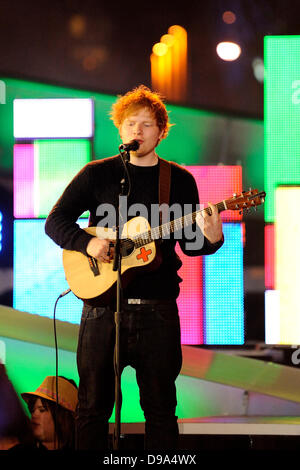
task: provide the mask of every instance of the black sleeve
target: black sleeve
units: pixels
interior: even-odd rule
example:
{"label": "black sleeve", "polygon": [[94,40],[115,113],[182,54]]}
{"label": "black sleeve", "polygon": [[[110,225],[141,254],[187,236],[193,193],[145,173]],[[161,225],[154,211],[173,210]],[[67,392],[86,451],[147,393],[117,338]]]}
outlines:
{"label": "black sleeve", "polygon": [[86,210],[89,210],[89,204],[91,200],[92,184],[90,166],[87,164],[73,179],[66,188],[61,196],[54,206],[46,219],[45,228],[46,234],[57,244],[62,248],[66,249],[79,251],[86,255],[86,247],[92,236],[80,228],[76,221]]}
{"label": "black sleeve", "polygon": [[[179,241],[180,246],[183,253],[189,256],[194,256],[214,254],[224,243],[224,236],[222,236],[221,240],[215,243],[211,243],[203,234],[200,228],[195,221],[191,226],[183,230],[183,235]],[[185,203],[188,203],[193,212],[200,209],[199,198],[197,186],[194,178],[191,173],[185,172],[187,173],[184,185],[184,196]]]}

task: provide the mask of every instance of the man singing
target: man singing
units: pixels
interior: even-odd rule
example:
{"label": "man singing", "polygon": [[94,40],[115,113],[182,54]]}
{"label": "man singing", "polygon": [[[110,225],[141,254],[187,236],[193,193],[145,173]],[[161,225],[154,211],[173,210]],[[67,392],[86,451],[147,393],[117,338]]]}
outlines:
{"label": "man singing", "polygon": [[[182,229],[180,236],[170,235],[159,243],[160,263],[157,269],[136,271],[135,277],[123,288],[122,295],[120,342],[120,369],[130,364],[135,370],[140,393],[140,402],[145,418],[145,449],[150,450],[176,449],[178,445],[178,429],[176,411],[177,403],[175,381],[181,369],[182,361],[179,318],[176,300],[179,294],[180,277],[176,274],[182,263],[174,251],[177,240],[184,254],[191,256],[214,254],[223,245],[222,223],[216,207],[210,204],[211,214],[199,213],[189,232]],[[115,399],[115,379],[114,366],[115,328],[114,313],[116,304],[114,298],[106,305],[92,306],[84,303],[78,341],[77,358],[79,378],[79,403],[77,415],[77,449],[102,450],[108,447],[108,421],[112,413]],[[94,258],[100,263],[112,263],[114,251],[107,241],[93,236],[80,229],[76,221],[87,209],[90,213],[89,226],[100,226],[104,224],[104,216],[99,215],[102,204],[110,204],[118,211],[119,204],[120,182],[125,175],[121,155],[111,157],[90,162],[74,177],[48,216],[45,228],[47,234],[62,248],[77,251]],[[170,125],[165,105],[158,94],[142,85],[118,98],[112,108],[111,117],[119,131],[122,142],[126,144],[134,140],[138,141],[138,149],[130,152],[128,167],[131,182],[127,203],[128,209],[138,202],[149,215],[160,203],[160,174],[164,161],[156,154],[156,146],[167,136]],[[188,206],[194,212],[199,201],[195,180],[189,172],[175,163],[166,163],[170,165],[169,206],[181,208],[184,215]]]}

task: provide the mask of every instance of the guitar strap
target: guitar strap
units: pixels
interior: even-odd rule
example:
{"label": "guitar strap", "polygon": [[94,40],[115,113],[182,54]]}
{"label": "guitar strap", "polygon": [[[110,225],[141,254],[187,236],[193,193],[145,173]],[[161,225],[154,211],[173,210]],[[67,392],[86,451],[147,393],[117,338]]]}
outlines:
{"label": "guitar strap", "polygon": [[[168,220],[168,207],[170,196],[171,171],[171,165],[169,161],[159,158],[160,162],[159,179],[159,204],[165,204],[165,206],[161,208],[159,215],[160,219],[160,225],[162,225],[163,212],[167,214],[164,220]],[[176,261],[175,262],[176,270],[180,269],[182,265],[182,261],[176,252],[175,257]]]}
{"label": "guitar strap", "polygon": [[[159,157],[160,164],[159,173],[159,205],[165,204],[168,205],[169,203],[170,193],[171,171],[171,166],[169,162]],[[160,219],[160,224],[162,224],[162,214],[168,210],[168,206],[163,206],[160,211],[159,215]],[[169,219],[164,219],[167,220]]]}

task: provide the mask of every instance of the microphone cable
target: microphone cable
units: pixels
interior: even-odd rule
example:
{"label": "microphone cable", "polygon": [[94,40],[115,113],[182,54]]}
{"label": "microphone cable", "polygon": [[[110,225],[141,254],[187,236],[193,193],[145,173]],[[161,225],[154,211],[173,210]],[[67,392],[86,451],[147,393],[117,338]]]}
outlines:
{"label": "microphone cable", "polygon": [[67,290],[61,293],[56,300],[54,307],[53,320],[54,337],[55,347],[55,378],[56,396],[55,417],[54,421],[55,429],[55,445],[57,449],[58,447],[57,424],[57,418],[59,402],[58,399],[58,345],[57,339],[56,320],[56,310],[57,304],[60,299],[66,295],[71,292],[71,289],[67,289]]}

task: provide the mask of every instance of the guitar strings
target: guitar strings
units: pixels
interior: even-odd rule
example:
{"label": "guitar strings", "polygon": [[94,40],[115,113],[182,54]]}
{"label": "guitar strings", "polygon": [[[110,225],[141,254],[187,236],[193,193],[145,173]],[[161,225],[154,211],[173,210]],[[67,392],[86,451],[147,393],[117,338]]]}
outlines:
{"label": "guitar strings", "polygon": [[[182,228],[195,222],[197,215],[202,212],[206,212],[211,216],[211,210],[210,206],[205,208],[194,212],[187,215],[151,229],[136,236],[131,239],[125,239],[121,244],[126,248],[131,248],[133,241],[135,248],[140,247],[152,242],[157,239],[162,238],[162,236],[166,235]],[[226,202],[223,201],[216,204],[219,212],[221,212],[226,209]],[[266,194],[264,193],[254,194],[248,198],[250,199],[254,199],[261,196]],[[236,198],[236,202],[238,202],[239,198]]]}
{"label": "guitar strings", "polygon": [[[199,210],[182,217],[169,222],[157,227],[153,228],[134,237],[132,239],[136,247],[140,247],[144,245],[171,233],[195,222],[197,214],[202,212],[206,212],[211,216],[211,211],[210,207],[206,207],[205,209]],[[216,205],[219,211],[220,212],[224,210],[225,208],[224,202],[221,202]],[[124,243],[125,246],[132,242],[126,241]]]}

